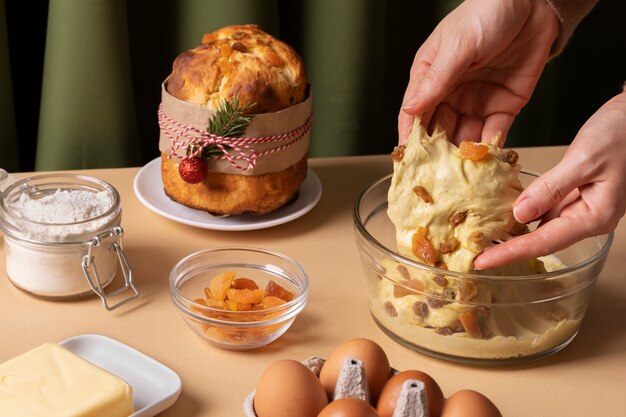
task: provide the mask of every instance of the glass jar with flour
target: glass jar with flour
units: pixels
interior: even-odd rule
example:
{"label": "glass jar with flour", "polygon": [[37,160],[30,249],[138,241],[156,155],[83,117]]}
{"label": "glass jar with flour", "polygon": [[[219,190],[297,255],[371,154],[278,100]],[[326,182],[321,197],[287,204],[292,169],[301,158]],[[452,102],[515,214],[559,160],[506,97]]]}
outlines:
{"label": "glass jar with flour", "polygon": [[[19,180],[0,193],[0,227],[4,233],[4,249],[6,256],[6,270],[9,280],[17,287],[36,296],[63,300],[83,297],[95,293],[100,297],[105,308],[109,311],[140,295],[132,280],[132,272],[122,249],[121,206],[120,195],[113,186],[97,178],[71,174],[43,174]],[[124,276],[124,284],[115,290],[107,293],[103,290],[115,277],[119,263]],[[109,298],[127,291],[131,295],[116,298],[117,302],[111,305]]]}

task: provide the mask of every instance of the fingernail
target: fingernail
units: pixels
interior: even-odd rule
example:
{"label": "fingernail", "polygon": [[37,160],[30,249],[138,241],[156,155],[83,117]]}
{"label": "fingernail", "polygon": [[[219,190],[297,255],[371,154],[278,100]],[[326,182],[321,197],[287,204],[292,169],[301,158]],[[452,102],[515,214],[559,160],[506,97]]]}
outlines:
{"label": "fingernail", "polygon": [[411,110],[419,103],[420,97],[418,94],[416,94],[412,96],[407,98],[402,104],[402,105],[401,109],[404,111]]}
{"label": "fingernail", "polygon": [[525,197],[516,204],[513,209],[513,214],[516,220],[521,223],[526,223],[535,219],[538,215],[538,210],[531,198]]}

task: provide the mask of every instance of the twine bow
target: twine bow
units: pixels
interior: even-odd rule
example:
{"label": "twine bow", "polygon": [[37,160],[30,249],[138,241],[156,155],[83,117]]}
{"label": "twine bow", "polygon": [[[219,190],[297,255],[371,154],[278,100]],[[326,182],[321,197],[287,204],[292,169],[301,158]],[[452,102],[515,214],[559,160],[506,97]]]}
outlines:
{"label": "twine bow", "polygon": [[[200,157],[204,149],[209,146],[215,146],[223,154],[216,157],[217,159],[226,160],[237,169],[245,171],[254,169],[258,158],[284,150],[300,141],[311,128],[313,120],[313,114],[309,116],[303,125],[287,133],[258,137],[249,137],[241,138],[225,137],[209,133],[203,130],[175,121],[164,113],[162,103],[158,110],[158,121],[160,129],[171,141],[171,150],[169,158],[173,156],[182,159],[187,156],[192,157]],[[253,146],[258,144],[282,142],[286,140],[290,141],[262,151],[256,151]],[[187,149],[191,144],[196,145],[195,150],[191,155],[187,155]],[[245,161],[245,164],[240,164],[239,161]],[[182,149],[183,155],[178,154]]]}

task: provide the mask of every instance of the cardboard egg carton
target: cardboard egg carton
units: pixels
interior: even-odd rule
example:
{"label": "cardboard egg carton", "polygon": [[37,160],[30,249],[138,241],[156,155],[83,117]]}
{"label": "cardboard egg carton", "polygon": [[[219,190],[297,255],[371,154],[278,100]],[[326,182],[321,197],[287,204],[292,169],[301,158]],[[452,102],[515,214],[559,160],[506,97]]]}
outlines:
{"label": "cardboard egg carton", "polygon": [[[361,360],[347,358],[342,365],[335,388],[332,400],[349,397],[350,398],[357,398],[370,403],[370,393],[365,374],[365,369]],[[394,412],[393,417],[428,417],[427,400],[425,386],[422,381],[409,379],[404,382],[401,389]],[[320,372],[326,360],[319,357],[311,357],[302,362],[319,378]],[[254,407],[255,390],[246,397],[243,407],[244,413],[246,417],[258,417],[255,412]],[[398,371],[392,369],[392,375]]]}

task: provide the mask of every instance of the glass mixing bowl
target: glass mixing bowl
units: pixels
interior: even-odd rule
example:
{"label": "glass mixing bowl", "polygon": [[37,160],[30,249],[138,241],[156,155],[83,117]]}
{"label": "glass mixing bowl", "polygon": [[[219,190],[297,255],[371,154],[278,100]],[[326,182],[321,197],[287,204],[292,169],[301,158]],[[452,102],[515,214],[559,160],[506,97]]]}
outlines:
{"label": "glass mixing bowl", "polygon": [[[353,215],[356,241],[368,288],[370,312],[378,326],[394,340],[421,353],[457,362],[486,365],[508,364],[538,359],[559,351],[572,341],[579,329],[588,306],[595,282],[603,267],[613,238],[613,233],[585,239],[548,257],[541,258],[549,272],[527,276],[493,276],[454,272],[424,265],[399,255],[396,249],[395,229],[387,214],[387,195],[391,182],[391,174],[375,182],[360,194],[355,204]],[[525,187],[538,175],[527,171],[522,171],[520,178]]]}

